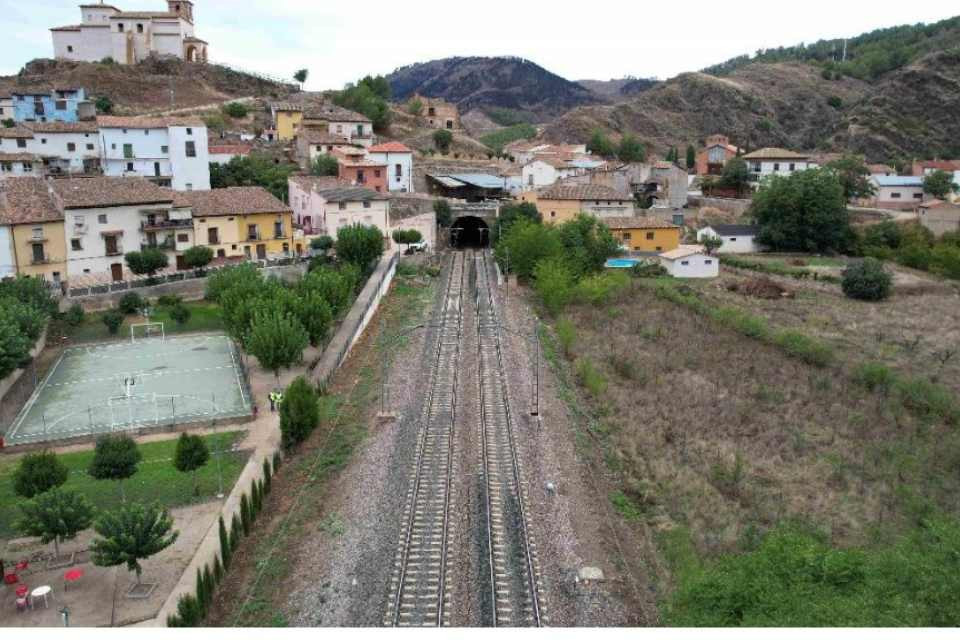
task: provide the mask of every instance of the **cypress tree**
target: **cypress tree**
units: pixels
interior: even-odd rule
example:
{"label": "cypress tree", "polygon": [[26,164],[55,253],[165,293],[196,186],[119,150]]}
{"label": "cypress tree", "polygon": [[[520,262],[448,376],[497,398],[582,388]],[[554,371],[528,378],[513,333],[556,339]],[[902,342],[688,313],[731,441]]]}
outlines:
{"label": "cypress tree", "polygon": [[271,467],[269,460],[264,459],[263,465],[264,477],[264,489],[266,494],[270,494],[272,482],[271,476],[272,472]]}
{"label": "cypress tree", "polygon": [[244,534],[245,536],[249,535],[251,523],[252,523],[250,502],[246,493],[244,493],[241,498],[240,509],[240,517]]}
{"label": "cypress tree", "polygon": [[209,609],[209,608],[213,601],[213,596],[215,591],[216,585],[214,581],[214,577],[209,565],[205,565],[204,572],[205,593],[206,599],[205,608]]}
{"label": "cypress tree", "polygon": [[215,586],[219,585],[224,577],[224,568],[222,564],[219,556],[215,556],[213,571],[214,584]]}
{"label": "cypress tree", "polygon": [[203,619],[206,615],[206,588],[204,574],[198,566],[196,577],[196,598],[199,610],[199,618]]}
{"label": "cypress tree", "polygon": [[251,484],[251,520],[255,520],[259,513],[261,504],[261,501],[259,493],[259,483],[254,479]]}
{"label": "cypress tree", "polygon": [[231,552],[232,551],[228,534],[222,515],[219,518],[219,536],[221,552],[221,556],[223,560],[223,565],[224,569],[228,569],[230,564]]}
{"label": "cypress tree", "polygon": [[241,539],[242,525],[241,521],[238,515],[235,513],[232,518],[230,534],[229,535],[229,543],[231,554],[237,550]]}
{"label": "cypress tree", "polygon": [[282,462],[282,458],[280,452],[276,451],[273,457],[273,470],[275,474],[280,468]]}

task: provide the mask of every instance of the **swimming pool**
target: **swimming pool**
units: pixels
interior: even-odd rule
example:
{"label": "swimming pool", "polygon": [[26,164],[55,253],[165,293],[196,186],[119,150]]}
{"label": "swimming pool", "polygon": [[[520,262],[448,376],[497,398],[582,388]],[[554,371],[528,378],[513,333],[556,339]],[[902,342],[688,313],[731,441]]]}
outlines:
{"label": "swimming pool", "polygon": [[639,259],[616,258],[608,260],[605,264],[606,268],[628,269],[632,268],[641,262]]}

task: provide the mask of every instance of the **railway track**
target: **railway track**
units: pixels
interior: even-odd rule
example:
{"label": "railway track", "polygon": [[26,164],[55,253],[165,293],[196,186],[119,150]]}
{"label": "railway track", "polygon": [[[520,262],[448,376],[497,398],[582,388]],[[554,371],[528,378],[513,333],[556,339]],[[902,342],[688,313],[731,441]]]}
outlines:
{"label": "railway track", "polygon": [[490,284],[486,252],[475,255],[476,279],[481,438],[485,481],[486,533],[490,575],[492,626],[543,626],[548,622],[543,610],[544,599],[535,545],[530,530],[525,504],[529,502],[522,480],[522,470],[511,413],[502,350],[501,332]]}
{"label": "railway track", "polygon": [[450,502],[456,409],[456,397],[462,328],[462,303],[464,292],[466,254],[457,252],[453,257],[441,314],[435,361],[432,365],[431,381],[416,445],[416,456],[411,474],[391,582],[389,600],[384,622],[385,626],[446,626],[449,620],[449,587],[447,557],[450,535]]}

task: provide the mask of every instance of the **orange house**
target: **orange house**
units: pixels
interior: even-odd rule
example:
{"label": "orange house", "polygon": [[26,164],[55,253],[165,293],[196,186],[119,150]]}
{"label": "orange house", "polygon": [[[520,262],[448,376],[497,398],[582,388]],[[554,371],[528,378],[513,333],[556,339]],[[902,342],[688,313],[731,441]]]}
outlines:
{"label": "orange house", "polygon": [[361,186],[380,193],[388,193],[388,168],[386,164],[361,160],[342,160],[339,166],[339,178],[355,186]]}

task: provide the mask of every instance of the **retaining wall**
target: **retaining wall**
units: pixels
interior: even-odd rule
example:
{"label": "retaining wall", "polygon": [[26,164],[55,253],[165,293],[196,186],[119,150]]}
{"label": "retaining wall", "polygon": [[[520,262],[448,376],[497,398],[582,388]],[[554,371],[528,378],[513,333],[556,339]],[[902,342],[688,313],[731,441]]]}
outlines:
{"label": "retaining wall", "polygon": [[701,208],[704,207],[710,207],[738,215],[743,215],[749,208],[752,201],[739,199],[716,198],[701,196],[688,196],[688,206]]}

